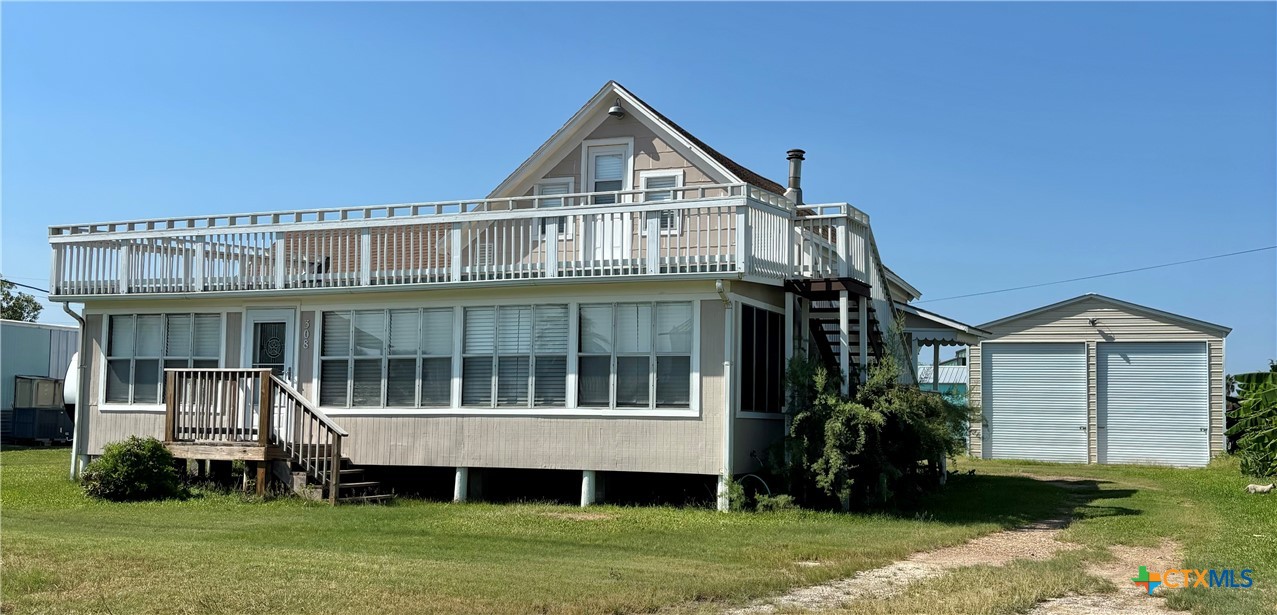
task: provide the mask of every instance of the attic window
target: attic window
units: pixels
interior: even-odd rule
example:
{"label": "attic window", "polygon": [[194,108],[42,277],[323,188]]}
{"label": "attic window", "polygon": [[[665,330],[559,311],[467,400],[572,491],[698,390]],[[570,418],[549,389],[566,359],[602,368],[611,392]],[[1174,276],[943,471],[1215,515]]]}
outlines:
{"label": "attic window", "polygon": [[[683,184],[683,170],[653,170],[639,172],[643,193],[643,202],[678,200],[681,196],[680,188]],[[665,210],[658,212],[652,212],[647,215],[651,217],[660,216],[660,229],[662,234],[677,233],[680,225],[678,211],[674,210]]]}
{"label": "attic window", "polygon": [[[628,148],[622,145],[614,146],[589,147],[590,177],[590,184],[589,188],[591,192],[620,192],[626,189],[625,175],[628,164]],[[619,201],[617,195],[613,194],[596,195],[593,200],[594,204],[613,204]]]}

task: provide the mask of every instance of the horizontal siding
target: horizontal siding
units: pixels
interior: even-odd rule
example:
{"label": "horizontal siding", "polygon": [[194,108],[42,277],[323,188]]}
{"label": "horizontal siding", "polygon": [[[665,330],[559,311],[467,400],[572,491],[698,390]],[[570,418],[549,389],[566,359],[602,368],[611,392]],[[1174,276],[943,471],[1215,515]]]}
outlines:
{"label": "horizontal siding", "polygon": [[[982,408],[981,369],[981,348],[977,345],[969,348],[968,355],[968,375],[969,379],[968,394],[968,402],[971,408]],[[969,431],[968,443],[970,455],[978,458],[983,457],[983,430],[981,422],[977,420],[971,423]]]}
{"label": "horizontal siding", "polygon": [[[1211,333],[1191,328],[1182,323],[1149,314],[1137,313],[1098,299],[1088,299],[1047,311],[986,328],[992,335],[984,342],[1088,342],[1090,450],[1091,462],[1097,462],[1097,415],[1095,358],[1097,344],[1109,342],[1168,341],[1206,341],[1209,346],[1210,385],[1210,448],[1212,457],[1223,452],[1225,439],[1224,358],[1224,339]],[[970,401],[975,406],[981,405],[981,370],[980,349],[977,345],[970,350]],[[982,454],[979,439],[973,439],[971,454],[978,456]],[[1096,325],[1091,325],[1091,319],[1096,319]]]}

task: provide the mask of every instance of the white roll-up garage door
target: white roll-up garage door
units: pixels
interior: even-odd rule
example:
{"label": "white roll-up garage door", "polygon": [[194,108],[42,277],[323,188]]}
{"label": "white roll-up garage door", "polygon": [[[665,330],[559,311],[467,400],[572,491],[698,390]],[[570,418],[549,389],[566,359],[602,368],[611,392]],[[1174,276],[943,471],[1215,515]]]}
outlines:
{"label": "white roll-up garage door", "polygon": [[1198,342],[1172,343],[1101,343],[1097,345],[1099,448],[1099,463],[1139,463],[1202,466],[1209,462],[1209,372],[1207,344]]}
{"label": "white roll-up garage door", "polygon": [[1001,459],[1027,459],[1064,462],[1085,462],[1089,461],[1086,345],[1082,343],[982,343],[982,406],[987,457]]}

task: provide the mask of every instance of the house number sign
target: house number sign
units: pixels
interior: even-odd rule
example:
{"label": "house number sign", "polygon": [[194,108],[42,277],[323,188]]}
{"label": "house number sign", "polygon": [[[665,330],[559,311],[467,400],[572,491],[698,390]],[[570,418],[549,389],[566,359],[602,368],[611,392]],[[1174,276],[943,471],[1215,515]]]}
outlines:
{"label": "house number sign", "polygon": [[311,319],[307,318],[303,318],[303,349],[309,349],[311,333]]}

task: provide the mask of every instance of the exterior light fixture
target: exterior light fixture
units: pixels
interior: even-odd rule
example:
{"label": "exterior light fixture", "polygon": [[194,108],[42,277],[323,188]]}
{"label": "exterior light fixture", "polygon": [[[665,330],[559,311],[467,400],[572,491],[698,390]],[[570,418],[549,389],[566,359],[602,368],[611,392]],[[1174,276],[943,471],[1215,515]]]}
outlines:
{"label": "exterior light fixture", "polygon": [[609,108],[608,113],[611,116],[621,120],[625,115],[625,110],[621,107],[620,103],[619,98],[615,100],[614,105]]}

